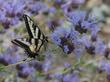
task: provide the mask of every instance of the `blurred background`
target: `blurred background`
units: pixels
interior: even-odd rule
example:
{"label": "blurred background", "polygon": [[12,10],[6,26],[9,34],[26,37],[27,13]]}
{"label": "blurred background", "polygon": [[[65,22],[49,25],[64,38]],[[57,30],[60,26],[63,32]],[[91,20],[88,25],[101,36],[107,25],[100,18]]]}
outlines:
{"label": "blurred background", "polygon": [[[0,82],[110,82],[110,27],[110,0],[0,0]],[[27,54],[26,53],[25,54],[23,49],[11,43],[12,40],[15,39],[19,38],[28,37],[28,35],[26,29],[23,18],[23,14],[26,14],[32,18],[34,22],[38,25],[41,31],[47,36],[49,41],[46,47],[46,50],[42,49],[40,50],[39,55],[41,55],[46,56],[42,59],[44,60],[35,59],[31,61],[24,62],[23,59],[28,58]]]}

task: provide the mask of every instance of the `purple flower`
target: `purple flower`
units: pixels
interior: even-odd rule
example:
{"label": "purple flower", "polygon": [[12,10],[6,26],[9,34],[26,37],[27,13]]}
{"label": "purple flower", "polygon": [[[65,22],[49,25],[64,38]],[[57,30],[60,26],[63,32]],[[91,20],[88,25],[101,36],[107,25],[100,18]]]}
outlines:
{"label": "purple flower", "polygon": [[[1,5],[0,14],[0,21],[4,27],[4,28],[8,28],[11,26],[9,25],[14,25],[18,24],[18,23],[22,16],[24,12],[25,11],[30,14],[34,13],[43,12],[46,10],[48,10],[48,6],[44,3],[41,1],[36,1],[32,0],[32,1],[27,0],[27,1],[23,0],[19,0],[15,1],[17,0],[8,1],[8,0],[4,2],[2,0],[0,4],[3,4]],[[54,9],[50,10],[53,11],[54,11]]]}
{"label": "purple flower", "polygon": [[63,80],[63,82],[79,82],[79,79],[77,75],[73,73],[69,73],[69,74],[64,75]]}
{"label": "purple flower", "polygon": [[[0,56],[0,63],[4,65],[15,64],[16,63],[21,59],[22,60],[20,55],[17,51],[17,48],[15,47],[11,47],[13,48],[7,48],[4,53],[3,52]],[[15,52],[16,52],[16,53],[15,54]]]}
{"label": "purple flower", "polygon": [[109,76],[110,74],[110,63],[107,63],[105,67],[105,71]]}
{"label": "purple flower", "polygon": [[41,71],[42,71],[42,63],[38,62],[40,61],[34,60],[30,62],[29,65],[30,66],[37,70],[38,72],[38,70]]}
{"label": "purple flower", "polygon": [[67,53],[69,52],[69,49],[67,45],[64,45],[63,49],[64,47],[64,52]]}
{"label": "purple flower", "polygon": [[84,42],[85,38],[83,41],[83,37],[82,40],[80,36],[79,37],[80,34],[71,27],[65,28],[61,28],[61,27],[57,29],[52,33],[51,37],[54,43],[61,47],[66,54],[68,54],[74,52],[77,57],[79,58],[80,55],[84,52],[85,48],[85,42],[84,44],[85,40]]}
{"label": "purple flower", "polygon": [[71,0],[72,2],[73,3],[77,5],[80,5],[84,3],[86,1],[84,0]]}
{"label": "purple flower", "polygon": [[59,80],[55,80],[52,82],[59,82]]}
{"label": "purple flower", "polygon": [[19,18],[17,17],[15,17],[11,19],[10,22],[11,25],[15,25],[18,24],[19,20]]}
{"label": "purple flower", "polygon": [[79,23],[79,21],[84,21],[84,20],[86,16],[86,12],[82,11],[78,10],[80,11],[77,10],[76,11],[70,12],[67,14],[68,18],[68,20],[74,24],[74,25],[78,25]]}
{"label": "purple flower", "polygon": [[23,70],[18,71],[18,76],[22,78],[27,78],[33,71],[34,73],[34,69],[29,67],[26,67],[22,69]]}
{"label": "purple flower", "polygon": [[80,40],[84,45],[87,52],[87,53],[92,54],[94,54],[99,55],[97,54],[103,55],[105,52],[105,48],[106,48],[105,44],[99,37],[95,37],[93,41],[93,35],[92,37],[88,37],[88,36],[84,34],[82,38]]}
{"label": "purple flower", "polygon": [[52,14],[56,13],[56,8],[54,7],[50,7],[48,10],[49,13],[54,13]]}
{"label": "purple flower", "polygon": [[47,24],[50,30],[53,31],[59,26],[60,26],[61,22],[62,24],[61,20],[58,19],[58,18],[55,18],[47,20]]}
{"label": "purple flower", "polygon": [[96,54],[100,54],[103,55],[105,51],[106,47],[103,41],[99,38],[98,38],[96,42],[94,44],[95,48],[95,52]]}
{"label": "purple flower", "polygon": [[10,63],[3,57],[0,57],[0,64],[7,65]]}
{"label": "purple flower", "polygon": [[32,13],[37,13],[42,12],[46,10],[47,10],[47,5],[44,3],[40,1],[33,1],[29,2],[26,6],[27,6],[27,10]]}
{"label": "purple flower", "polygon": [[64,4],[62,5],[61,6],[62,9],[65,14],[66,14],[72,11],[73,10],[75,10],[73,9],[84,3],[86,1],[84,0],[66,0]]}
{"label": "purple flower", "polygon": [[57,29],[52,33],[51,38],[53,41],[55,43],[62,48],[65,53],[71,53],[74,49],[74,45],[73,42],[75,37],[76,39],[76,36],[75,35],[71,36],[73,32],[74,34],[74,31],[70,28],[59,28]]}
{"label": "purple flower", "polygon": [[83,37],[80,38],[80,40],[84,45],[85,47],[89,48],[91,46],[91,42],[89,37],[85,34],[81,36]]}
{"label": "purple flower", "polygon": [[110,74],[110,63],[106,61],[100,61],[99,64],[99,69],[105,71],[109,76]]}
{"label": "purple flower", "polygon": [[4,10],[0,10],[0,20],[1,22],[5,20],[6,19],[5,14],[6,16],[6,12]]}
{"label": "purple flower", "polygon": [[77,11],[70,12],[65,15],[68,17],[68,21],[70,21],[74,26],[75,30],[79,32],[80,34],[87,33],[87,31],[90,31],[91,35],[93,35],[98,34],[96,33],[100,30],[97,23],[98,23],[96,19],[92,18],[89,14],[87,17],[87,13],[85,11],[75,10]]}
{"label": "purple flower", "polygon": [[83,53],[85,50],[86,49],[82,46],[83,47],[77,48],[74,49],[74,53],[76,57],[76,58],[80,58],[80,57]]}
{"label": "purple flower", "polygon": [[63,1],[61,0],[55,0],[56,3],[61,3]]}
{"label": "purple flower", "polygon": [[104,54],[105,58],[110,59],[110,48],[106,48]]}
{"label": "purple flower", "polygon": [[4,65],[7,65],[16,63],[17,60],[12,58],[13,57],[9,54],[5,54],[1,56],[0,57],[0,63]]}
{"label": "purple flower", "polygon": [[65,62],[64,65],[65,68],[69,68],[71,65],[67,62]]}
{"label": "purple flower", "polygon": [[63,2],[63,0],[54,0],[54,3],[58,5],[61,5]]}
{"label": "purple flower", "polygon": [[60,37],[56,35],[58,34],[54,33],[52,35],[52,40],[53,40],[55,44],[60,45],[61,41]]}
{"label": "purple flower", "polygon": [[92,18],[92,15],[91,18],[89,14],[87,15],[88,14],[84,11],[76,10],[77,11],[70,12],[65,15],[69,18],[67,18],[70,23],[72,23],[72,25],[67,27],[68,28],[62,28],[60,27],[54,31],[53,32],[51,36],[52,39],[55,44],[56,44],[63,49],[63,51],[67,54],[74,52],[75,55],[79,58],[82,53],[83,55],[83,53],[86,49],[87,53],[92,54],[103,54],[105,50],[105,46],[104,42],[100,39],[99,38],[97,35],[97,31],[98,33],[100,29],[97,24],[98,22],[97,23],[96,19]]}
{"label": "purple flower", "polygon": [[51,67],[51,63],[52,65],[51,60],[47,59],[45,59],[45,61],[43,63],[42,67],[44,72],[47,72]]}
{"label": "purple flower", "polygon": [[0,20],[2,24],[4,27],[5,28],[9,28],[10,25],[14,25],[18,23],[19,19],[19,18],[23,13],[25,5],[23,0],[16,0],[18,1],[14,0],[12,1],[6,1],[2,3],[0,11]]}
{"label": "purple flower", "polygon": [[63,74],[59,73],[54,73],[56,74],[51,74],[50,77],[53,78],[58,79],[56,80],[61,80],[63,78]]}
{"label": "purple flower", "polygon": [[18,71],[22,71],[24,68],[28,67],[28,64],[18,64],[17,66],[16,64],[16,68]]}
{"label": "purple flower", "polygon": [[5,2],[5,4],[3,6],[5,10],[6,11],[8,16],[10,17],[14,17],[14,16],[18,15],[23,12],[24,6],[25,8],[24,1],[22,0],[15,1],[15,0],[14,1],[10,2],[12,1],[8,2],[9,1]]}

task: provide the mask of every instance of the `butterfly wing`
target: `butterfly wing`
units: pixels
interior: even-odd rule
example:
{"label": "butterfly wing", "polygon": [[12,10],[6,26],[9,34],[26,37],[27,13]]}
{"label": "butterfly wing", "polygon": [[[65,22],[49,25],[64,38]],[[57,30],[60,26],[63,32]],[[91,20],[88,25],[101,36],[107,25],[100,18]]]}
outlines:
{"label": "butterfly wing", "polygon": [[26,28],[28,32],[30,38],[44,39],[46,37],[44,35],[39,28],[37,24],[33,23],[35,22],[27,15],[25,14],[24,13],[23,18],[25,22]]}
{"label": "butterfly wing", "polygon": [[29,40],[28,42],[26,38],[21,38],[19,39],[15,39],[11,41],[11,42],[20,47],[26,50],[27,49],[29,49],[29,44],[30,46]]}

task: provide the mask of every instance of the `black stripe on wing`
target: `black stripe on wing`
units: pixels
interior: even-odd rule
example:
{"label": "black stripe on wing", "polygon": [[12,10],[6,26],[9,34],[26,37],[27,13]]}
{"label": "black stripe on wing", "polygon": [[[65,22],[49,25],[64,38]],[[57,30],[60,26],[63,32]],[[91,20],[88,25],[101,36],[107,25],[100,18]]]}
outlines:
{"label": "black stripe on wing", "polygon": [[37,42],[36,48],[36,52],[39,52],[41,48],[42,47],[44,42],[42,41],[44,40],[39,39],[35,39],[35,42]]}
{"label": "black stripe on wing", "polygon": [[28,33],[30,37],[31,38],[44,39],[46,37],[44,35],[39,28],[38,25],[34,23],[34,22],[28,15],[24,14],[23,16],[26,26]]}
{"label": "black stripe on wing", "polygon": [[15,39],[11,41],[11,42],[20,47],[26,49],[30,48],[29,47],[26,43],[21,42],[20,40]]}
{"label": "black stripe on wing", "polygon": [[33,35],[30,28],[31,28],[29,24],[29,19],[28,21],[27,14],[26,16],[24,13],[23,18],[25,22],[26,28],[28,32],[30,38],[33,38]]}

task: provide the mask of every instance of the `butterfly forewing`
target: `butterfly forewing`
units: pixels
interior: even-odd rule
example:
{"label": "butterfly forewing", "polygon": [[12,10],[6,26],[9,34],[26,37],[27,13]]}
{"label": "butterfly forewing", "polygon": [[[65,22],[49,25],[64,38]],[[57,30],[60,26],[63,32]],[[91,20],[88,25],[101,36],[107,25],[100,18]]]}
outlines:
{"label": "butterfly forewing", "polygon": [[23,16],[26,26],[30,39],[31,38],[44,39],[46,37],[44,35],[40,30],[37,24],[35,24],[33,20],[28,16],[24,14]]}

